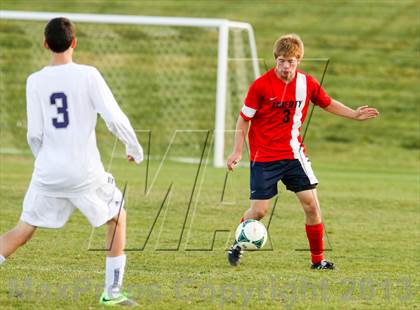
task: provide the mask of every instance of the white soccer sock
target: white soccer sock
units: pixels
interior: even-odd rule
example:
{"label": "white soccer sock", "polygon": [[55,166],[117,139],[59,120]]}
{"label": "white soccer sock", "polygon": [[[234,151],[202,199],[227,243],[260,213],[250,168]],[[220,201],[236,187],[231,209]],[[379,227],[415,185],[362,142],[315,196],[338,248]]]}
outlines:
{"label": "white soccer sock", "polygon": [[5,262],[6,258],[4,256],[0,255],[0,265]]}
{"label": "white soccer sock", "polygon": [[104,291],[108,298],[113,298],[117,297],[120,293],[122,285],[123,279],[126,260],[126,254],[120,256],[112,257],[106,256],[106,267],[105,286]]}

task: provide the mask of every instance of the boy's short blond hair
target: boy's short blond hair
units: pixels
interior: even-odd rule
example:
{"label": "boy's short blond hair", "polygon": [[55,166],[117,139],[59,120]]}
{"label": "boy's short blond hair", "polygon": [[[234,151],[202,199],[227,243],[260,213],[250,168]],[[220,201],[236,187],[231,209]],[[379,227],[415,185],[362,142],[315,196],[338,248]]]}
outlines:
{"label": "boy's short blond hair", "polygon": [[275,43],[273,49],[274,58],[276,59],[280,56],[287,57],[295,57],[299,60],[303,58],[304,52],[304,47],[303,42],[300,37],[296,34],[287,34],[280,37]]}

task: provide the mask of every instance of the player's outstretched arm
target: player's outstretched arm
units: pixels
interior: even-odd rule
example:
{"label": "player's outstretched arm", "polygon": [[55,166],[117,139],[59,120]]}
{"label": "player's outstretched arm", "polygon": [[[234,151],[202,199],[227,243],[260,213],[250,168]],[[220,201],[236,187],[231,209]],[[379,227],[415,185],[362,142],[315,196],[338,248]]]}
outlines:
{"label": "player's outstretched arm", "polygon": [[139,142],[128,118],[120,108],[107,84],[99,72],[95,68],[92,72],[91,81],[91,99],[96,110],[105,121],[108,128],[119,140],[123,142],[126,147],[126,155],[129,162],[134,161],[139,165],[143,160],[143,150]]}
{"label": "player's outstretched arm", "polygon": [[338,101],[333,99],[330,105],[323,109],[336,115],[337,115],[351,119],[361,121],[371,119],[376,117],[379,115],[379,111],[377,109],[369,107],[367,105],[359,107],[355,110],[348,107]]}
{"label": "player's outstretched arm", "polygon": [[237,163],[241,160],[242,156],[242,152],[245,139],[248,132],[249,126],[249,121],[244,120],[241,116],[239,116],[237,122],[236,126],[235,139],[234,149],[233,151],[229,156],[227,160],[227,167],[229,171],[232,171]]}

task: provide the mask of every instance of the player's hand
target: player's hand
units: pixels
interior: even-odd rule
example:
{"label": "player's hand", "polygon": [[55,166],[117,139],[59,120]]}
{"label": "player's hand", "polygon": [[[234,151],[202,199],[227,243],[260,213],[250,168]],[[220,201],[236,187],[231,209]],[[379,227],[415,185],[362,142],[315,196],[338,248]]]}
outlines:
{"label": "player's hand", "polygon": [[129,162],[133,162],[133,160],[136,164],[140,164],[143,160],[144,159],[143,150],[140,144],[138,144],[134,146],[127,146],[126,149],[126,153],[127,159]]}
{"label": "player's hand", "polygon": [[227,162],[227,167],[229,171],[233,171],[233,170],[238,163],[241,159],[242,158],[242,154],[240,153],[233,153],[228,157]]}
{"label": "player's hand", "polygon": [[379,111],[377,109],[368,107],[367,105],[356,108],[356,112],[355,119],[360,121],[369,119],[377,117],[379,115]]}

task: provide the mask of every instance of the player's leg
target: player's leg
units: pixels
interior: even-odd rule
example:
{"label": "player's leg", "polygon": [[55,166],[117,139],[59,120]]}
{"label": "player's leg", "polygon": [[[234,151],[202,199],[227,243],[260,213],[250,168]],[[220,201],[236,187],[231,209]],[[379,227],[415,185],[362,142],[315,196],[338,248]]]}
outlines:
{"label": "player's leg", "polygon": [[72,203],[84,214],[93,227],[98,227],[107,224],[106,243],[105,241],[106,250],[106,258],[105,281],[104,290],[100,298],[100,303],[106,305],[135,305],[136,303],[129,299],[122,291],[123,280],[126,261],[126,256],[124,253],[126,230],[126,212],[124,208],[124,200],[121,192],[115,185],[114,177],[108,174],[106,182],[96,190],[77,198],[72,199]]}
{"label": "player's leg", "polygon": [[100,302],[107,305],[117,304],[131,306],[136,305],[136,303],[127,297],[121,290],[123,281],[126,261],[126,256],[124,252],[126,237],[126,212],[124,208],[121,208],[117,214],[112,219],[107,222],[106,248],[108,249],[106,259],[106,264],[105,285],[104,292],[101,297]]}
{"label": "player's leg", "polygon": [[120,297],[122,293],[122,288],[126,262],[126,256],[124,252],[126,237],[126,212],[123,206],[124,204],[123,198],[121,193],[116,186],[112,197],[112,201],[108,204],[115,210],[110,210],[110,214],[114,216],[107,222],[106,245],[107,250],[106,257],[105,283],[103,299],[114,299]]}
{"label": "player's leg", "polygon": [[19,221],[15,228],[0,237],[0,255],[6,257],[10,255],[31,238],[37,227],[54,228],[62,227],[67,221],[73,211],[73,207],[67,199],[45,196],[30,186],[27,191],[23,202],[23,210]]}
{"label": "player's leg", "polygon": [[[263,218],[267,214],[270,201],[270,199],[266,199],[264,200],[251,200],[250,208],[246,211],[241,221],[242,222],[249,219],[254,219],[259,220]],[[236,239],[228,252],[228,259],[229,263],[233,266],[237,266],[241,257],[243,252],[240,246],[236,244]]]}
{"label": "player's leg", "polygon": [[107,254],[108,257],[115,257],[123,255],[125,246],[126,238],[126,212],[124,208],[121,208],[120,212],[107,222],[106,247],[108,249]]}
{"label": "player's leg", "polygon": [[317,196],[317,192],[315,188],[298,192],[296,194],[300,202],[304,212],[306,225],[319,225],[322,221],[321,216],[321,212]]}
{"label": "player's leg", "polygon": [[267,214],[270,202],[270,199],[266,199],[264,200],[251,200],[250,207],[244,214],[243,219],[241,220],[254,219],[259,220],[265,217],[266,213]]}
{"label": "player's leg", "polygon": [[316,188],[312,189],[296,192],[296,194],[301,204],[304,211],[305,217],[305,227],[307,236],[309,243],[311,253],[312,269],[334,269],[334,264],[328,261],[324,260],[323,249],[323,228],[320,205],[318,200]]}
{"label": "player's leg", "polygon": [[12,254],[21,246],[31,239],[36,229],[36,227],[26,223],[20,220],[15,227],[4,234],[0,236],[0,265],[8,257]]}
{"label": "player's leg", "polygon": [[[245,213],[241,221],[242,222],[248,219],[253,219],[260,220],[267,214],[271,198],[278,194],[277,183],[281,179],[285,165],[280,161],[276,162],[260,163],[251,163],[250,168],[250,208]],[[227,255],[229,263],[233,266],[238,266],[242,254],[242,250],[235,240],[229,250]]]}
{"label": "player's leg", "polygon": [[316,188],[318,181],[313,172],[309,159],[302,154],[299,160],[293,160],[289,161],[288,168],[282,180],[288,190],[295,192],[303,208],[305,216],[305,228],[310,247],[312,264],[312,268],[319,269],[333,269],[333,264],[324,260],[323,251],[323,228],[320,205],[318,201]]}

